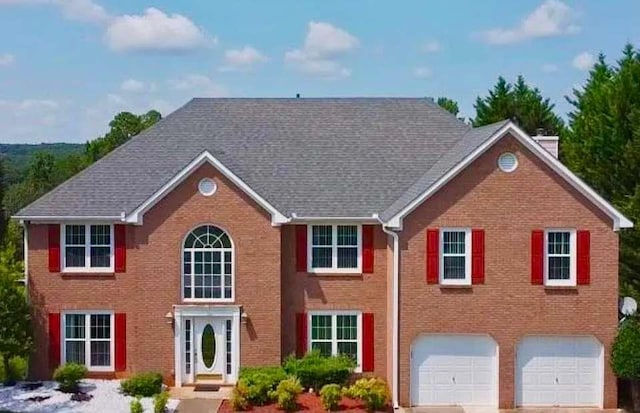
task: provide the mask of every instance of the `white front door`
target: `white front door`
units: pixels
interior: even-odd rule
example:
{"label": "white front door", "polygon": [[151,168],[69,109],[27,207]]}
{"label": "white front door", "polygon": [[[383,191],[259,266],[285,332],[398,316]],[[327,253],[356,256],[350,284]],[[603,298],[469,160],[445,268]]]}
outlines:
{"label": "white front door", "polygon": [[194,352],[195,381],[217,380],[224,380],[226,361],[225,320],[217,317],[195,317],[194,342],[195,354]]}
{"label": "white front door", "polygon": [[598,407],[602,406],[603,386],[603,353],[602,346],[594,337],[546,336],[531,336],[522,340],[517,350],[516,391],[516,406]]}
{"label": "white front door", "polygon": [[481,335],[426,335],[417,339],[412,346],[411,375],[411,397],[412,405],[419,406],[439,405],[444,406],[497,406],[497,386],[498,382],[497,365],[497,345],[489,336]]}

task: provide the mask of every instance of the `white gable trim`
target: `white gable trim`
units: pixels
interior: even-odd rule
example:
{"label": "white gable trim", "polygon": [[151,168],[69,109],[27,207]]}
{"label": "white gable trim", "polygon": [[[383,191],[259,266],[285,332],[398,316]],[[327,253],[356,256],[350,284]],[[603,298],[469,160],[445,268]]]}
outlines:
{"label": "white gable trim", "polygon": [[388,220],[386,225],[392,228],[401,229],[403,219],[411,212],[439,190],[503,137],[509,133],[576,189],[613,220],[613,228],[616,232],[621,228],[633,228],[633,223],[573,173],[525,132],[512,122],[509,122],[495,133],[481,145],[434,183],[424,192],[398,213]]}
{"label": "white gable trim", "polygon": [[274,207],[258,194],[236,175],[227,168],[208,151],[204,151],[176,175],[132,212],[125,218],[125,222],[141,225],[143,221],[143,215],[165,196],[175,188],[199,167],[208,162],[261,206],[271,214],[271,223],[275,226],[289,222],[288,218]]}

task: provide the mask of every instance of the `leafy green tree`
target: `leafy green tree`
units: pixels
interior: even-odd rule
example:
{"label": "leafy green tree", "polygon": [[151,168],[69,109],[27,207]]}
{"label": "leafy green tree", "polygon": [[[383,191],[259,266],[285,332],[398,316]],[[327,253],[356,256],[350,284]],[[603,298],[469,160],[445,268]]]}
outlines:
{"label": "leafy green tree", "polygon": [[621,231],[620,256],[620,276],[623,294],[640,294],[640,232],[637,228],[640,221],[640,53],[632,45],[627,45],[620,60],[613,65],[608,64],[604,55],[600,55],[585,84],[581,89],[574,89],[572,97],[566,98],[574,108],[569,114],[569,130],[564,140],[563,148],[567,165],[636,224],[635,228]]}
{"label": "leafy green tree", "polygon": [[508,119],[512,120],[530,135],[535,135],[538,128],[543,128],[546,134],[561,135],[564,130],[564,123],[560,117],[554,113],[555,105],[551,103],[549,99],[543,97],[539,89],[530,87],[526,82],[523,76],[518,76],[515,84],[508,83],[501,75],[494,88],[488,92],[488,97],[477,97],[475,105],[476,117],[472,120],[473,126],[482,126]]}
{"label": "leafy green tree", "polygon": [[0,252],[0,321],[0,352],[5,373],[5,384],[13,384],[16,378],[9,361],[15,357],[27,357],[32,348],[32,341],[30,325],[30,314],[24,287],[19,281],[22,276],[22,263],[15,260],[15,255],[12,244],[7,244]]}
{"label": "leafy green tree", "polygon": [[446,97],[439,97],[437,100],[437,104],[444,109],[456,116],[458,115],[459,111],[459,106],[457,102],[453,100]]}
{"label": "leafy green tree", "polygon": [[161,114],[157,110],[152,110],[144,114],[137,115],[127,112],[118,113],[109,124],[110,130],[103,136],[87,143],[86,148],[86,153],[91,163],[94,162],[102,157],[134,136],[158,122],[161,118]]}
{"label": "leafy green tree", "polygon": [[4,160],[0,156],[0,245],[2,245],[6,234],[6,227],[7,217],[4,210],[3,206],[4,192],[5,183],[4,178]]}

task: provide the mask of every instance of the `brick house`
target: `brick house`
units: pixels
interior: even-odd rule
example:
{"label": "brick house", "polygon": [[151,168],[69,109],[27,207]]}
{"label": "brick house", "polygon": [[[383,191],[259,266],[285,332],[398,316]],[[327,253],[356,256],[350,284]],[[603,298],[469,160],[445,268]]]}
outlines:
{"label": "brick house", "polygon": [[36,350],[30,366],[33,378],[47,378],[58,364],[73,361],[86,364],[92,374],[119,377],[142,371],[159,371],[175,386],[192,385],[200,381],[234,384],[241,366],[276,365],[287,355],[315,349],[325,354],[347,353],[357,360],[359,372],[381,376],[389,382],[395,405],[562,406],[616,407],[616,381],[609,365],[610,347],[616,333],[618,289],[618,230],[633,224],[557,160],[557,138],[531,137],[509,121],[473,129],[426,99],[346,98],[342,99],[195,99],[15,215],[25,224],[26,280],[33,308]]}

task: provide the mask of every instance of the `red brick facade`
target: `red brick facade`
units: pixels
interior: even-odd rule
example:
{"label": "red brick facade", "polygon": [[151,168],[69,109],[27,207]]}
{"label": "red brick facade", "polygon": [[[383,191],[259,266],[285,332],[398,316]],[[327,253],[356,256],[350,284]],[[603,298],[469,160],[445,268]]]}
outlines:
{"label": "red brick facade", "polygon": [[[616,382],[609,366],[609,351],[617,326],[618,236],[612,229],[612,221],[513,139],[507,138],[500,142],[406,218],[400,237],[400,304],[399,391],[401,405],[410,404],[410,345],[419,335],[429,333],[481,333],[491,335],[499,347],[499,405],[505,409],[514,405],[514,360],[516,343],[528,334],[594,335],[605,347],[605,407],[616,406]],[[235,247],[235,304],[242,305],[248,320],[241,325],[240,366],[275,364],[296,350],[296,313],[314,310],[357,310],[374,314],[374,373],[391,381],[392,281],[392,242],[379,225],[374,230],[374,273],[351,275],[297,273],[295,262],[295,228],[291,225],[272,227],[270,215],[211,166],[206,165],[195,172],[144,215],[144,224],[127,228],[127,264],[126,273],[72,275],[48,272],[47,225],[29,224],[29,291],[33,306],[37,349],[31,363],[33,377],[42,378],[51,375],[48,358],[47,313],[76,309],[101,309],[127,314],[127,372],[161,371],[170,382],[174,373],[174,335],[164,315],[180,302],[181,246],[186,233],[202,224],[214,224],[227,231]],[[591,285],[554,290],[530,283],[530,230],[551,227],[566,227],[591,230]],[[425,236],[427,227],[477,227],[485,230],[485,283],[466,288],[446,288],[425,283]],[[507,150],[517,153],[520,165],[514,173],[502,173],[496,166],[497,155]],[[196,189],[200,178],[213,177],[219,185],[216,194],[204,198]]]}
{"label": "red brick facade", "polygon": [[[594,335],[605,347],[605,388],[604,407],[616,407],[616,380],[609,366],[609,351],[617,326],[618,268],[618,236],[612,229],[611,221],[515,140],[507,138],[497,144],[406,218],[400,236],[401,252],[400,299],[400,403],[408,406],[410,398],[410,345],[420,334],[437,333],[477,333],[490,335],[499,346],[499,404],[501,408],[514,407],[514,393],[515,349],[518,342],[527,335]],[[551,289],[531,284],[530,249],[531,230],[546,228],[575,228],[591,230],[591,284],[566,289]],[[464,288],[456,288],[427,284],[425,278],[425,259],[426,227],[463,227],[485,229],[485,283]],[[518,156],[519,165],[514,173],[505,173],[497,169],[497,157],[507,150]]]}

